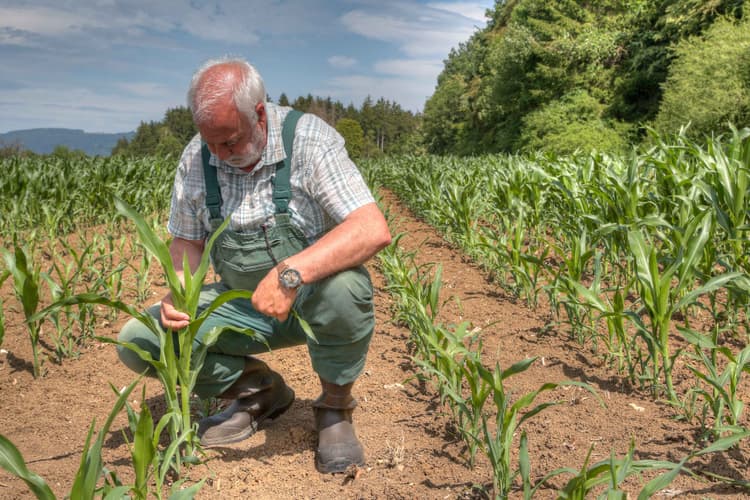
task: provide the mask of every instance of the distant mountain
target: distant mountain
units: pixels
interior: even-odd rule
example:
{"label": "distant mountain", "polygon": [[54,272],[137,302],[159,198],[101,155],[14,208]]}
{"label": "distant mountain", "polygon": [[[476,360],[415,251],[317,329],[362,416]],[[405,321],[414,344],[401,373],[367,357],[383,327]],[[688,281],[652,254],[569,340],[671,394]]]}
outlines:
{"label": "distant mountain", "polygon": [[91,156],[109,156],[120,137],[124,137],[131,141],[136,132],[110,133],[90,133],[77,129],[51,128],[38,128],[36,129],[18,130],[0,134],[0,147],[16,144],[20,144],[24,149],[32,151],[38,154],[50,154],[59,144],[72,150],[81,150]]}

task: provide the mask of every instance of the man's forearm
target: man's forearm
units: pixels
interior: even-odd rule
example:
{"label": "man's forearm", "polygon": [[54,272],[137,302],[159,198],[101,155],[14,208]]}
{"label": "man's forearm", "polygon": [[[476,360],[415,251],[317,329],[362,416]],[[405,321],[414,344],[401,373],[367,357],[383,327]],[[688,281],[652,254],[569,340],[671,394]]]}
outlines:
{"label": "man's forearm", "polygon": [[175,270],[182,284],[184,284],[184,271],[183,267],[184,257],[186,255],[190,273],[194,273],[200,263],[204,248],[204,240],[187,240],[179,238],[174,238],[171,243],[169,249],[173,262]]}
{"label": "man's forearm", "polygon": [[304,282],[314,282],[343,270],[362,264],[391,242],[391,236],[385,220],[380,210],[376,204],[372,203],[354,211],[350,216],[315,243],[298,254],[287,259],[286,262],[301,273]]}

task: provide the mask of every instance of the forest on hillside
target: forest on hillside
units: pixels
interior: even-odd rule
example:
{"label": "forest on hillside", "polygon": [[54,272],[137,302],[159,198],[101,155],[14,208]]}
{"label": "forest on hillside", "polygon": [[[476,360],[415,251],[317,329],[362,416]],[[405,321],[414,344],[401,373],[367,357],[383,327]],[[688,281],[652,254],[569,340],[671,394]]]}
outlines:
{"label": "forest on hillside", "polygon": [[423,139],[428,152],[440,154],[470,154],[543,150],[566,153],[576,150],[622,151],[646,138],[649,127],[662,134],[673,134],[688,126],[686,133],[696,139],[728,131],[728,124],[747,125],[750,114],[750,29],[747,18],[750,2],[737,0],[595,0],[583,2],[570,0],[498,0],[488,15],[489,23],[448,55],[435,91],[424,106]]}

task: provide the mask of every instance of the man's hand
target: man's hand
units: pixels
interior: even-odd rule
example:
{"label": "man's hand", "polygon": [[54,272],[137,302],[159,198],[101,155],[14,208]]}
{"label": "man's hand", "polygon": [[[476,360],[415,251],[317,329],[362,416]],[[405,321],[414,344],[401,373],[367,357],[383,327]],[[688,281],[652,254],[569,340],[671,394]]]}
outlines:
{"label": "man's hand", "polygon": [[285,321],[288,317],[297,295],[297,291],[287,289],[281,286],[277,267],[273,267],[270,271],[261,281],[253,293],[252,300],[252,305],[256,311],[275,318],[281,321]]}
{"label": "man's hand", "polygon": [[188,326],[190,319],[189,315],[183,312],[179,311],[175,308],[170,294],[168,294],[161,300],[161,322],[163,327],[178,330]]}

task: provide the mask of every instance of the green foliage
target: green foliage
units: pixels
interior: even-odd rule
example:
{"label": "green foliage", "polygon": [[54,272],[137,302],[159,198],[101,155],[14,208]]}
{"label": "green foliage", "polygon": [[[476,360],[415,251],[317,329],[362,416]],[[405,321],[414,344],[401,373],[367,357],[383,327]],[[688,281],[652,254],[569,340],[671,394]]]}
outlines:
{"label": "green foliage", "polygon": [[147,157],[137,160],[120,157],[105,157],[71,159],[55,157],[37,158],[14,157],[0,160],[0,191],[3,195],[0,199],[0,236],[7,238],[35,228],[43,227],[55,237],[92,224],[112,223],[114,208],[111,195],[120,196],[145,213],[163,213],[168,207],[176,162],[158,157]]}
{"label": "green foliage", "polygon": [[364,147],[364,133],[359,123],[355,120],[348,118],[341,118],[336,124],[336,129],[345,141],[348,154],[351,159],[355,161],[361,157]]}
{"label": "green foliage", "polygon": [[622,154],[628,147],[626,126],[604,119],[605,107],[584,90],[575,91],[532,112],[525,116],[521,135],[519,141],[521,150],[532,152],[537,150],[553,152],[559,154],[568,154],[578,151],[603,151]]}
{"label": "green foliage", "polygon": [[4,248],[0,249],[7,269],[13,278],[13,290],[17,298],[22,305],[23,310],[32,350],[33,362],[33,377],[38,378],[42,373],[41,369],[42,363],[39,351],[39,343],[42,320],[32,318],[37,311],[40,301],[39,292],[41,281],[39,268],[34,262],[32,253],[14,241],[14,251],[10,252]]}
{"label": "green foliage", "polygon": [[165,156],[169,155],[174,158],[179,158],[183,149],[197,132],[196,128],[192,120],[192,115],[189,109],[185,107],[179,107],[166,110],[164,118],[161,122],[141,122],[132,140],[120,139],[112,152],[113,156],[126,156],[143,157],[151,155]]}
{"label": "green foliage", "polygon": [[[677,131],[689,112],[693,121],[707,122],[705,127],[696,125],[696,137],[725,126],[726,120],[744,124],[749,114],[745,89],[738,103],[737,82],[750,82],[749,56],[739,57],[750,30],[738,21],[746,15],[743,0],[646,0],[578,2],[570,0],[518,0],[499,2],[488,13],[490,22],[449,54],[432,96],[425,103],[423,139],[429,153],[468,155],[542,148],[562,155],[576,149],[618,152],[643,138],[643,123],[654,119],[659,111],[664,90],[667,118],[676,113],[677,126],[659,128],[664,131]],[[734,23],[736,32],[721,33],[722,42],[693,55],[695,74],[668,81],[666,75],[673,75],[681,46],[684,52],[690,52],[689,36],[708,46],[715,26]],[[580,115],[561,116],[567,111],[576,113],[578,105],[590,112]],[[681,80],[686,88],[677,93],[667,90]],[[738,45],[725,50],[736,38]],[[675,96],[673,103],[666,100],[673,92]],[[697,37],[709,35],[709,43]],[[731,79],[722,77],[732,71]]]}
{"label": "green foliage", "polygon": [[662,103],[654,125],[661,133],[676,133],[681,127],[691,124],[687,131],[689,136],[700,138],[713,132],[726,130],[727,123],[745,123],[750,116],[750,82],[747,78],[747,68],[750,63],[750,21],[739,22],[723,18],[718,20],[708,29],[703,37],[691,37],[680,41],[674,49],[675,59],[670,68],[668,77],[665,83]]}
{"label": "green foliage", "polygon": [[443,79],[444,83],[439,86],[425,105],[424,116],[424,134],[428,152],[435,154],[446,154],[451,151],[460,150],[460,146],[463,142],[462,131],[465,127],[467,111],[463,102],[466,88],[459,76],[452,76]]}
{"label": "green foliage", "polygon": [[[91,440],[94,432],[95,420],[91,425],[84,446],[79,467],[76,474],[71,490],[67,498],[82,499],[94,499],[97,493],[103,498],[122,498],[129,489],[128,487],[112,489],[106,485],[101,488],[97,486],[104,470],[101,452],[104,445],[104,441],[114,420],[126,403],[128,397],[141,378],[138,378],[120,392],[116,390],[118,398],[105,423],[99,431],[95,440]],[[38,499],[49,500],[54,500],[55,496],[43,478],[28,470],[23,458],[15,446],[5,436],[0,435],[0,466],[24,481],[32,492]]]}
{"label": "green foliage", "polygon": [[663,89],[674,55],[671,49],[685,37],[698,36],[709,27],[717,16],[730,15],[741,17],[743,0],[631,0],[623,18],[624,31],[619,41],[619,53],[615,72],[614,87],[615,91],[611,104],[611,112],[620,119],[634,124],[653,120],[659,110]]}

